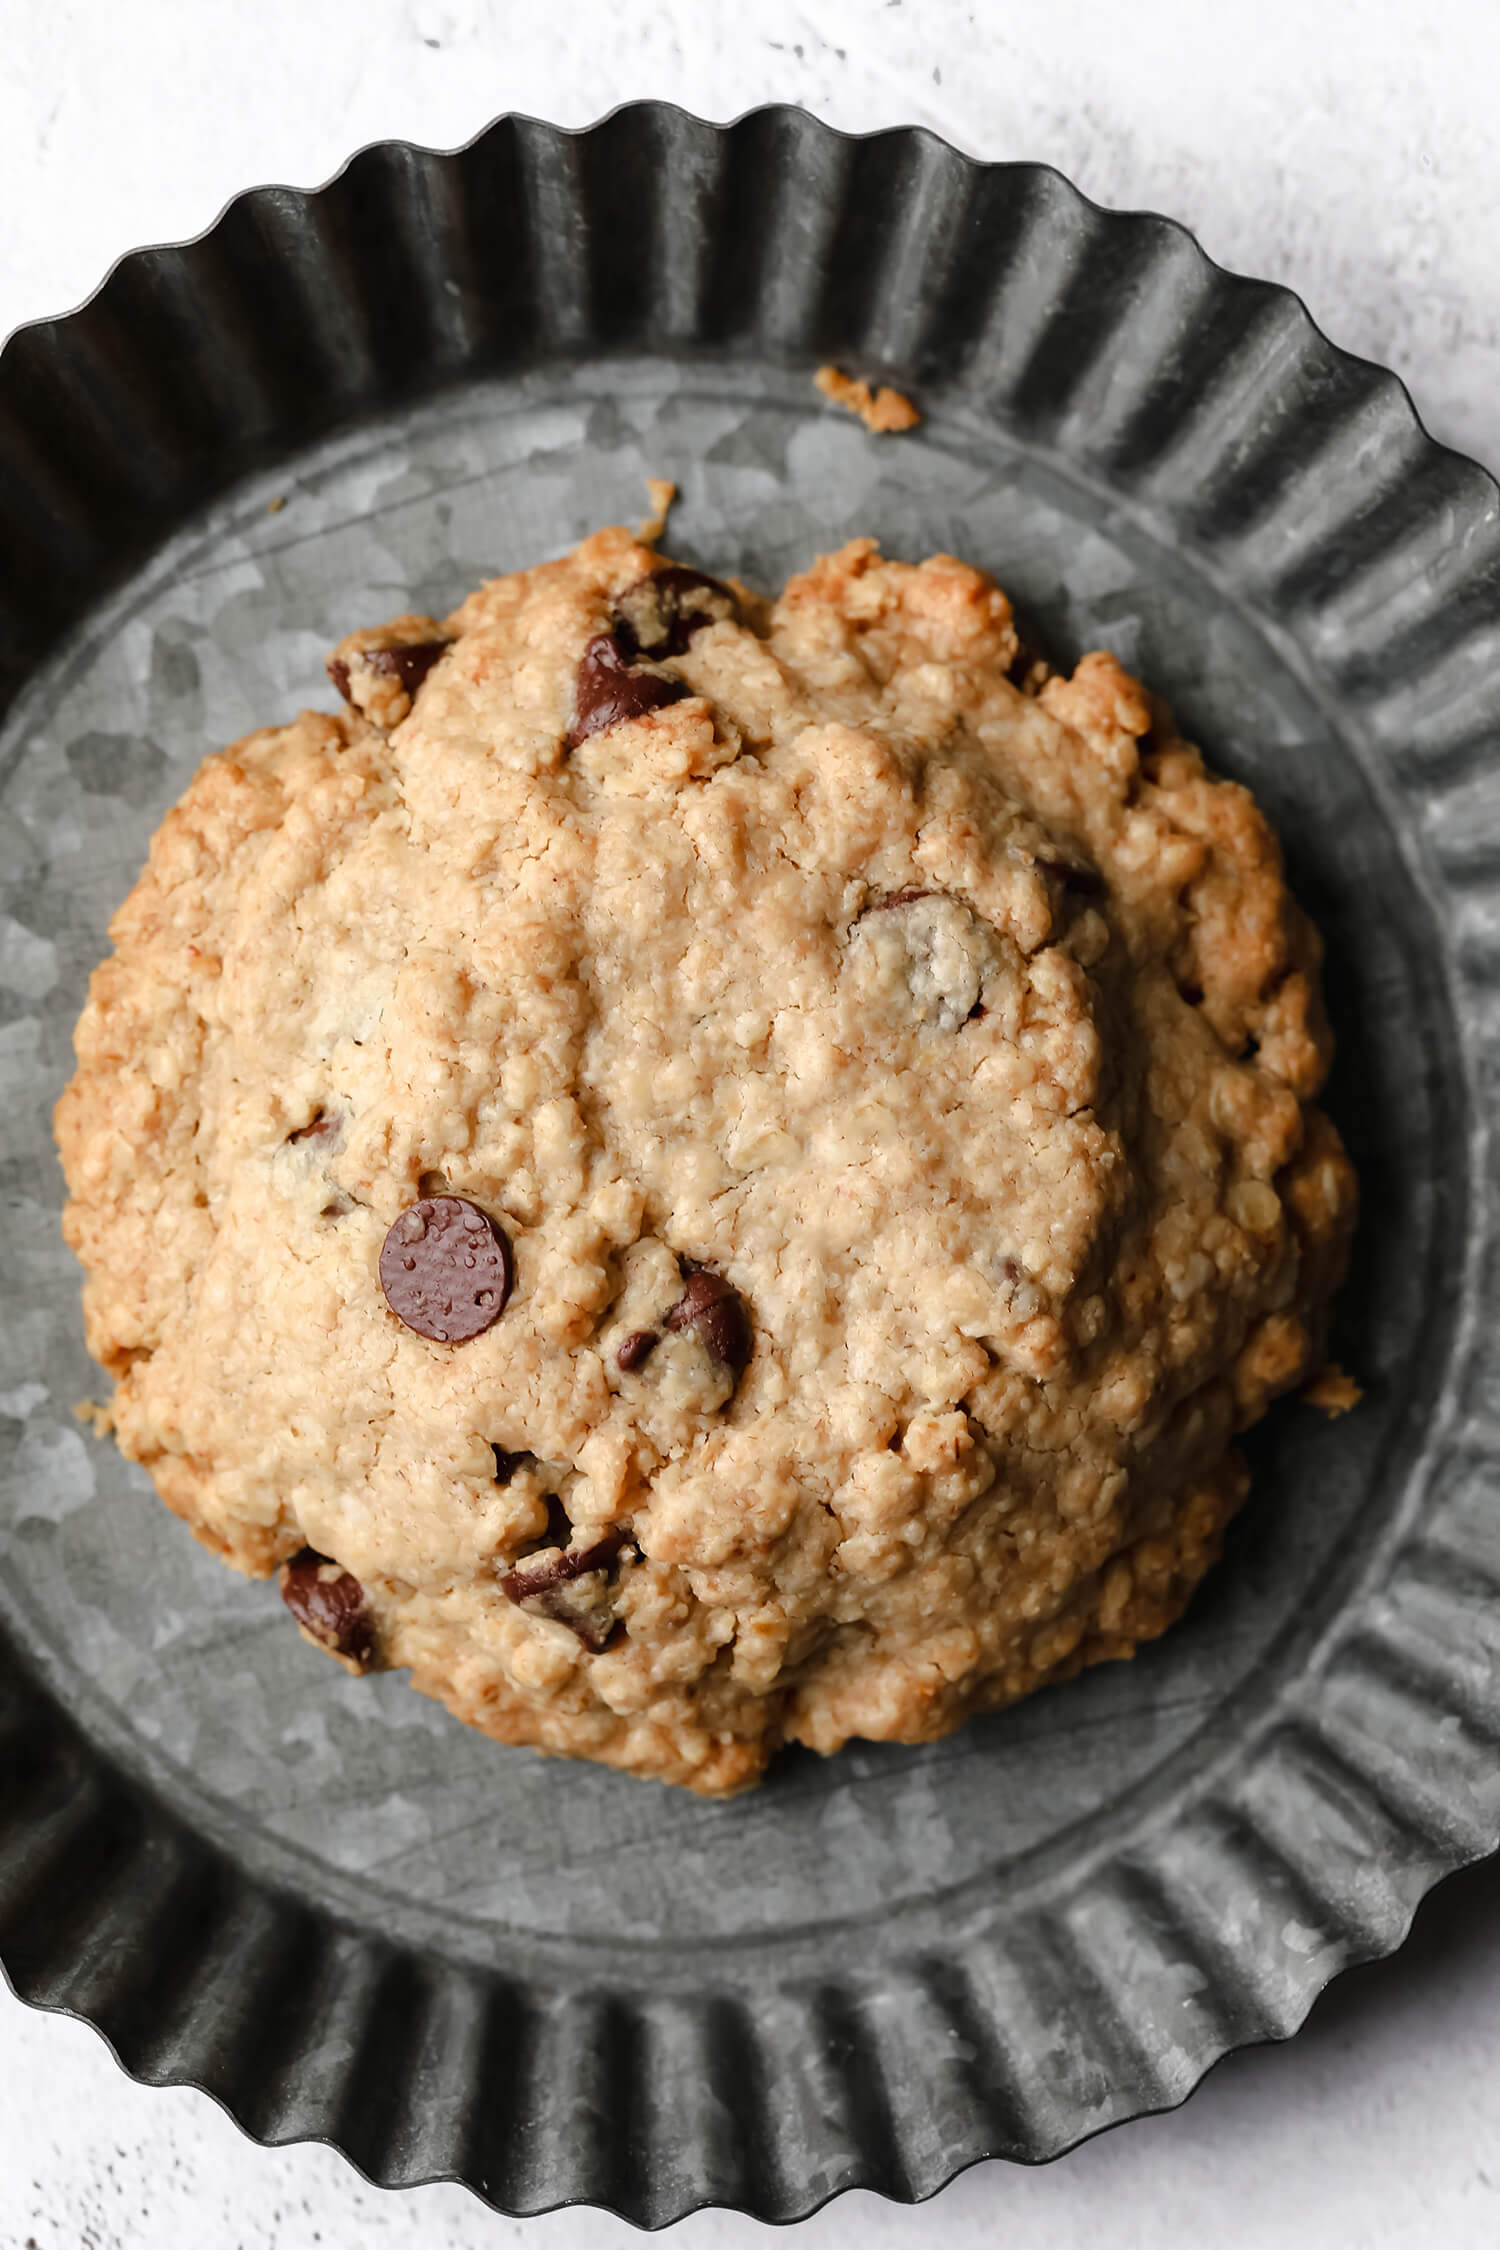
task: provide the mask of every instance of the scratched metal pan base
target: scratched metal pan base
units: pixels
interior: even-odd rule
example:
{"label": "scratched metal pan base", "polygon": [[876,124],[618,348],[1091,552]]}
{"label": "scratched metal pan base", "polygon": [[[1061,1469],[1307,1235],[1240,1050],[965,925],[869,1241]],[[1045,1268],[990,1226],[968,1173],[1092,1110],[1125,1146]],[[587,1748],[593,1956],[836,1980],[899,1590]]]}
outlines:
{"label": "scratched metal pan base", "polygon": [[[1500,1059],[1500,511],[1489,479],[1426,438],[1395,378],[1336,353],[1286,292],[1223,275],[1168,221],[1100,213],[1046,169],[978,166],[916,131],[850,141],[791,111],[718,129],[645,105],[578,136],[507,119],[457,156],[380,146],[320,193],[253,192],[197,244],[129,257],[85,310],[12,339],[0,361],[0,1089],[6,1121],[0,1263],[0,1962],[24,1998],[86,2015],[140,2077],[206,2086],[263,2139],[325,2135],[381,2182],[456,2176],[510,2212],[587,2198],[654,2226],[708,2200],[786,2220],[853,2184],[918,2198],[983,2154],[1043,2159],[1105,2125],[1182,2098],[1228,2046],[1293,2030],[1331,1973],[1394,1946],[1433,1880],[1495,1844],[1500,1823],[1500,1374],[1487,1105]],[[1295,886],[1326,934],[1339,1059],[1330,1101],[1362,1172],[1366,1210],[1335,1348],[1367,1395],[1342,1423],[1287,1403],[1254,1436],[1255,1496],[1189,1617],[1159,1645],[932,1747],[786,1756],[760,1792],[724,1805],[487,1744],[389,1677],[349,1681],[290,1634],[274,1590],[225,1573],[71,1412],[92,1390],[48,1127],[87,977],[158,820],[207,749],[328,695],[321,657],[346,629],[408,607],[440,613],[471,585],[643,511],[648,473],[681,485],[670,551],[767,586],[856,531],[907,557],[944,547],[993,568],[1050,654],[1107,644],[1167,695],[1218,766],[1251,784],[1285,836]],[[910,387],[927,414],[914,436],[877,443],[815,395],[810,371],[825,356]]]}

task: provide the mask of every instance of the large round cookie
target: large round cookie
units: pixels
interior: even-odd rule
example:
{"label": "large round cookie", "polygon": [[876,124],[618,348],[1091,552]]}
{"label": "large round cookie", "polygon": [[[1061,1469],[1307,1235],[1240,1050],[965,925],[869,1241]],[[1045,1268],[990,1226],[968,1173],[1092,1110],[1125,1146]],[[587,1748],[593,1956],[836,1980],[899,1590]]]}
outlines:
{"label": "large round cookie", "polygon": [[114,1431],[200,1538],[252,1573],[276,1569],[301,1625],[350,1666],[394,1665],[490,1734],[723,1793],[755,1780],[777,1743],[926,1738],[1164,1629],[1213,1559],[1246,1480],[1233,1436],[1314,1367],[1352,1223],[1355,1182],[1332,1125],[1311,1105],[1327,1066],[1314,933],[1287,896],[1274,838],[1244,790],[1214,778],[1107,654],[1054,678],[1020,652],[1005,595],[950,557],[908,567],[857,540],[790,583],[775,608],[671,566],[616,529],[555,563],[483,586],[444,624],[413,618],[349,637],[330,664],[347,714],[307,714],[208,760],[158,834],[77,1029],[78,1070],[57,1111],[92,1351],[115,1378]]}

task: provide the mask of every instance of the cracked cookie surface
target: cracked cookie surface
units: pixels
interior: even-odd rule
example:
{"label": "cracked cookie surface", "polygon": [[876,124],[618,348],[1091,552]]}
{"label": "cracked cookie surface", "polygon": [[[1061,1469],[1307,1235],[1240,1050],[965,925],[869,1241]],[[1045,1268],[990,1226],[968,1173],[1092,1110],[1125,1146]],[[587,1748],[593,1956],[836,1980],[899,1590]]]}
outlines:
{"label": "cracked cookie surface", "polygon": [[927,1738],[1163,1630],[1209,1565],[1246,1483],[1234,1435],[1316,1366],[1354,1215],[1354,1177],[1316,1096],[1328,1064],[1313,931],[1287,895],[1275,840],[1246,792],[1213,776],[1109,655],[1090,654],[1067,679],[1023,657],[1004,593],[951,557],[901,565],[857,540],[792,580],[773,608],[608,530],[556,562],[482,586],[446,622],[410,616],[349,636],[329,664],[347,708],[256,734],[206,762],[159,832],[93,982],[58,1123],[92,1352],[115,1378],[115,1434],[202,1540],[250,1573],[277,1571],[302,1629],[352,1669],[394,1665],[491,1735],[723,1793],[755,1780],[778,1743]]}

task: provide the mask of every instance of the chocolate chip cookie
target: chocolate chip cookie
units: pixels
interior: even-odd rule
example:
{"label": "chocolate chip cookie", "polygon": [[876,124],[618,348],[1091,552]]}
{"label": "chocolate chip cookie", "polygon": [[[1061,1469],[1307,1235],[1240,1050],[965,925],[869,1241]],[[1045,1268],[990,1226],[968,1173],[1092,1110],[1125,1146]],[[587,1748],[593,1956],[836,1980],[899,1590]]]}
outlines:
{"label": "chocolate chip cookie", "polygon": [[446,621],[412,616],[346,638],[328,666],[344,708],[256,734],[207,761],[162,826],[93,981],[57,1122],[92,1351],[114,1378],[115,1436],[202,1540],[248,1573],[275,1573],[301,1631],[351,1670],[394,1666],[492,1736],[725,1794],[757,1779],[777,1744],[927,1739],[1162,1631],[1212,1562],[1247,1483],[1235,1436],[1316,1367],[1354,1216],[1352,1168],[1316,1097],[1328,1062],[1315,933],[1288,896],[1275,839],[1245,790],[1217,778],[1109,654],[1086,655],[1068,678],[1020,648],[1007,597],[981,572],[943,555],[911,567],[857,539],[792,580],[773,607],[608,530],[559,561],[482,586]]}

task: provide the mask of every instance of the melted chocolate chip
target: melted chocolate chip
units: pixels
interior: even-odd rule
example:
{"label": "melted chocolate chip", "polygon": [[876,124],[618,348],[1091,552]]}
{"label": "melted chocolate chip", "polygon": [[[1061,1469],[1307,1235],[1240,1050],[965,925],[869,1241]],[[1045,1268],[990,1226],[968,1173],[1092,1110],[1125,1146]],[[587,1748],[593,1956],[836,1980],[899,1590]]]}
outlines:
{"label": "melted chocolate chip", "polygon": [[524,1560],[501,1576],[499,1582],[508,1599],[518,1602],[529,1599],[593,1572],[606,1570],[613,1564],[623,1543],[623,1532],[613,1529],[584,1547],[544,1553],[532,1560]]}
{"label": "melted chocolate chip", "polygon": [[625,655],[645,654],[654,659],[679,656],[686,650],[694,633],[710,624],[736,615],[737,603],[732,591],[721,583],[686,566],[672,565],[639,579],[617,596],[615,636]]}
{"label": "melted chocolate chip", "polygon": [[608,1647],[617,1629],[612,1590],[606,1578],[589,1577],[538,1595],[523,1604],[529,1613],[546,1617],[566,1625],[590,1653],[601,1653]]}
{"label": "melted chocolate chip", "polygon": [[643,1366],[660,1341],[658,1333],[652,1330],[637,1330],[627,1335],[618,1346],[615,1353],[616,1366],[623,1372],[632,1372]]}
{"label": "melted chocolate chip", "polygon": [[[433,641],[366,648],[356,652],[354,658],[377,676],[396,679],[412,699],[428,675],[451,644],[447,639]],[[350,658],[329,657],[326,667],[330,679],[343,700],[350,703]]]}
{"label": "melted chocolate chip", "polygon": [[666,1325],[675,1331],[691,1325],[712,1356],[737,1372],[743,1369],[751,1354],[752,1338],[749,1316],[741,1298],[721,1276],[701,1268],[688,1273],[683,1296],[666,1315]]}
{"label": "melted chocolate chip", "polygon": [[575,749],[594,734],[682,699],[689,692],[683,683],[632,666],[612,634],[596,635],[585,648],[578,671],[574,722],[568,738],[568,749]]}
{"label": "melted chocolate chip", "polygon": [[320,1645],[362,1667],[369,1665],[375,1654],[375,1627],[364,1590],[357,1578],[310,1548],[305,1548],[281,1567],[280,1580],[281,1596],[298,1624]]}
{"label": "melted chocolate chip", "polygon": [[585,1646],[597,1654],[607,1645],[616,1623],[608,1575],[625,1540],[622,1532],[612,1529],[585,1547],[541,1555],[534,1560],[522,1562],[499,1578],[502,1593],[519,1606],[567,1625]]}
{"label": "melted chocolate chip", "polygon": [[380,1283],[392,1311],[408,1328],[437,1342],[463,1342],[484,1332],[501,1316],[513,1282],[509,1241],[489,1215],[464,1198],[446,1195],[420,1199],[400,1214],[387,1233],[379,1258]]}
{"label": "melted chocolate chip", "polygon": [[312,1140],[331,1140],[337,1138],[342,1130],[342,1119],[336,1115],[330,1115],[319,1109],[306,1125],[291,1132],[287,1137],[288,1144],[298,1144]]}

